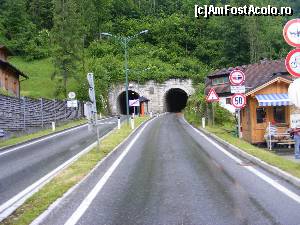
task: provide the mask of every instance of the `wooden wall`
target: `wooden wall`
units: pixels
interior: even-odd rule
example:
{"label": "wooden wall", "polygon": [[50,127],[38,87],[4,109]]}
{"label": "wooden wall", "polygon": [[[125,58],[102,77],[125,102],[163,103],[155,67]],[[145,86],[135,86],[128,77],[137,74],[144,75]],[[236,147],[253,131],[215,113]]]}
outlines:
{"label": "wooden wall", "polygon": [[18,97],[20,96],[20,89],[19,76],[17,75],[13,72],[9,70],[5,70],[1,68],[0,69],[0,88],[6,90],[15,96]]}
{"label": "wooden wall", "polygon": [[[243,138],[247,141],[251,143],[260,143],[264,142],[264,135],[267,127],[270,122],[274,121],[273,108],[275,107],[260,107],[256,98],[255,99],[255,95],[262,94],[278,94],[287,93],[288,91],[289,84],[279,81],[268,86],[252,95],[247,97],[247,105],[242,111],[242,120]],[[263,123],[257,123],[256,112],[256,108],[266,108],[266,121]],[[280,124],[280,127],[278,127],[278,132],[285,132],[288,127],[290,122],[290,108],[288,105],[286,108],[286,124]]]}

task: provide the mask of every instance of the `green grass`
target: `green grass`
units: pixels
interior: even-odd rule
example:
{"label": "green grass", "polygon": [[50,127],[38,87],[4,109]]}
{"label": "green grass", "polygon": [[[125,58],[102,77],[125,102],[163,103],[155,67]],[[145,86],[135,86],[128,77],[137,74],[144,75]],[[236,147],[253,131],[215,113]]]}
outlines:
{"label": "green grass", "polygon": [[[26,74],[30,78],[21,82],[21,95],[30,97],[39,98],[43,97],[44,98],[52,99],[55,97],[54,95],[56,84],[55,80],[51,80],[51,76],[54,71],[54,66],[50,58],[38,60],[31,61],[27,61],[20,57],[13,57],[8,60],[20,70]],[[73,78],[68,81],[67,91],[75,91],[77,87],[76,81]]]}
{"label": "green grass", "polygon": [[[30,198],[10,216],[6,219],[0,223],[0,225],[4,224],[8,225],[24,225],[29,224],[37,217],[43,212],[57,199],[63,196],[63,194],[73,186],[82,180],[96,165],[100,160],[110,152],[128,136],[132,132],[131,128],[124,123],[120,130],[114,130],[111,134],[101,141],[100,147],[100,151],[95,148],[95,149],[84,155],[69,167],[63,171],[58,175],[50,182],[46,185],[39,191]],[[140,124],[148,119],[147,117],[136,118],[136,126],[139,126]]]}
{"label": "green grass", "polygon": [[[5,147],[6,147],[28,141],[32,139],[37,138],[53,133],[52,129],[46,129],[44,130],[38,131],[38,132],[18,137],[14,137],[4,141],[0,142],[0,148]],[[61,125],[56,127],[56,131],[54,132],[60,131],[73,127],[86,123],[88,121],[85,119],[81,119],[79,120],[75,120]]]}
{"label": "green grass", "polygon": [[221,127],[207,127],[206,129],[210,132],[214,134],[224,140],[237,147],[251,155],[252,155],[264,161],[269,164],[279,168],[299,178],[300,178],[300,164],[287,159],[281,157],[272,152],[268,151],[268,150],[263,148],[259,148],[249,143],[242,139],[235,137],[229,133]]}

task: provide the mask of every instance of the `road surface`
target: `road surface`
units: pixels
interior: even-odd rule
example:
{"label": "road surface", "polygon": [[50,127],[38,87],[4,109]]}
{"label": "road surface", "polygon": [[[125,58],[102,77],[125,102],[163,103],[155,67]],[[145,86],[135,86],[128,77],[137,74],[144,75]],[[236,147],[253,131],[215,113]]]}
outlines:
{"label": "road surface", "polygon": [[56,225],[70,225],[75,224],[88,225],[212,225],[279,225],[300,225],[300,203],[299,190],[276,177],[271,175],[246,161],[238,159],[220,145],[211,140],[188,125],[182,117],[175,114],[167,114],[154,119],[142,128],[102,164],[83,182],[68,196],[64,199],[50,213],[45,214],[41,224]]}
{"label": "road surface", "polygon": [[[56,168],[63,163],[68,160],[88,146],[96,141],[95,131],[88,131],[88,126],[85,125],[59,134],[54,137],[50,137],[33,144],[27,144],[23,147],[11,148],[0,152],[0,205],[3,204],[23,190]],[[110,118],[99,121],[100,125],[99,126],[100,136],[103,136],[111,130],[117,125],[117,118]]]}

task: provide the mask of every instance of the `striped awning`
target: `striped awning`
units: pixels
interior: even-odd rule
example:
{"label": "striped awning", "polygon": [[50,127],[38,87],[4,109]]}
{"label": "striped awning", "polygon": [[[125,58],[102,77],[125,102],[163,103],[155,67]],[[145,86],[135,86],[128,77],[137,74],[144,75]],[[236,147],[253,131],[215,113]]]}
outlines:
{"label": "striped awning", "polygon": [[288,94],[264,94],[260,95],[257,95],[255,96],[259,103],[259,106],[286,106],[291,105],[291,102],[288,96]]}

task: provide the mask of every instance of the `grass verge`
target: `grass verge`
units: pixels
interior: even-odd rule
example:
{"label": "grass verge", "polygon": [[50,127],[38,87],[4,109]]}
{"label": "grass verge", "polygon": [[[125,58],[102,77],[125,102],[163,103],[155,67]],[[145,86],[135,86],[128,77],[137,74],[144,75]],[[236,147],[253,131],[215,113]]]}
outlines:
{"label": "grass verge", "polygon": [[[10,216],[6,219],[0,223],[0,225],[24,225],[29,224],[49,207],[54,201],[63,196],[63,194],[80,181],[95,167],[98,162],[110,152],[126,138],[132,131],[130,127],[124,124],[120,130],[114,130],[111,134],[101,141],[101,145],[100,150],[94,149],[80,158],[69,167],[63,171],[54,178],[39,191],[30,198],[21,206]],[[137,126],[148,119],[147,117],[138,117],[135,122]]]}
{"label": "grass verge", "polygon": [[[34,133],[21,136],[17,137],[14,137],[7,140],[3,141],[0,142],[0,148],[4,147],[8,147],[17,144],[37,138],[50,134],[55,133],[51,130],[53,129],[46,129]],[[79,119],[81,120],[76,120],[60,125],[56,127],[56,131],[55,132],[61,131],[66,129],[71,128],[76,126],[81,125],[87,122],[87,120],[85,119]]]}
{"label": "grass verge", "polygon": [[259,148],[249,143],[242,139],[235,137],[221,127],[207,127],[206,130],[212,133],[231,144],[237,147],[251,155],[252,155],[264,161],[269,164],[281,169],[299,178],[300,178],[300,164],[287,159],[281,157],[272,152],[269,151],[263,148]]}

